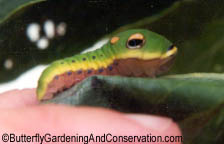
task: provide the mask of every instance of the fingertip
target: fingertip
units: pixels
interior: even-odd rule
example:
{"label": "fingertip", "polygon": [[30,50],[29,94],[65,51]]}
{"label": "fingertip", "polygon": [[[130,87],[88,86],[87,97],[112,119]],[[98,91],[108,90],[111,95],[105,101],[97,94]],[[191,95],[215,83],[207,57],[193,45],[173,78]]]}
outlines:
{"label": "fingertip", "polygon": [[[80,135],[88,135],[92,134],[97,135],[110,134],[113,136],[163,136],[172,136],[181,135],[178,127],[172,120],[165,118],[161,118],[157,125],[160,123],[165,127],[162,131],[159,130],[161,127],[156,128],[149,125],[144,125],[143,122],[139,122],[140,117],[136,118],[131,118],[125,114],[111,110],[107,109],[91,107],[74,107],[62,105],[48,104],[46,105],[42,105],[34,106],[27,108],[19,108],[15,111],[12,110],[7,112],[1,111],[0,119],[0,123],[4,125],[4,130],[2,125],[2,130],[7,131],[13,124],[13,129],[19,130],[23,129],[23,132],[30,133],[38,133],[44,134],[46,131],[52,134],[57,135],[64,133],[67,135],[77,134]],[[151,125],[160,119],[154,116],[149,116],[147,115],[143,117],[147,121],[151,123]],[[7,121],[7,126],[3,123]],[[166,122],[168,124],[162,124]],[[10,118],[8,117],[10,114]]]}

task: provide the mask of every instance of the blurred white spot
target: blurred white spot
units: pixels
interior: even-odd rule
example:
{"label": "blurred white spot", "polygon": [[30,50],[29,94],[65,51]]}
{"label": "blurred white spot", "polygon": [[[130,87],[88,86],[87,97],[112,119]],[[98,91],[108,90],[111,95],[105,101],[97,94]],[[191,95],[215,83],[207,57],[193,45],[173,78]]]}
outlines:
{"label": "blurred white spot", "polygon": [[85,53],[88,52],[93,51],[100,48],[110,40],[106,38],[104,39],[103,39],[96,43],[91,47],[81,52],[81,53]]}
{"label": "blurred white spot", "polygon": [[7,59],[6,61],[5,59],[4,66],[6,69],[11,69],[13,66],[13,61],[11,59]]}
{"label": "blurred white spot", "polygon": [[32,23],[28,25],[27,30],[27,35],[30,40],[30,41],[35,42],[40,38],[40,25],[36,23]]}
{"label": "blurred white spot", "polygon": [[44,26],[44,30],[47,37],[51,39],[52,38],[55,36],[55,25],[53,21],[51,20],[47,20],[46,22],[45,20]]}
{"label": "blurred white spot", "polygon": [[38,40],[37,45],[38,48],[44,50],[42,49],[46,49],[49,45],[49,41],[46,37],[42,37],[42,38]]}
{"label": "blurred white spot", "polygon": [[62,22],[57,26],[57,29],[56,30],[58,35],[61,36],[65,35],[66,31],[66,23]]}

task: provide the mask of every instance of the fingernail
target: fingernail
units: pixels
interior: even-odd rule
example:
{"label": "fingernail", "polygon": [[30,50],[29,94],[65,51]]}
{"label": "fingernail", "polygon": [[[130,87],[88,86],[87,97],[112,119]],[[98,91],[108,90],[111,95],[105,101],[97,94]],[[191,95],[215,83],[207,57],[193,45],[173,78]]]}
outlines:
{"label": "fingernail", "polygon": [[162,132],[168,129],[173,123],[172,119],[164,117],[159,116],[155,116],[140,114],[127,114],[128,118],[131,118],[129,119],[133,120],[139,124],[143,126],[159,132]]}

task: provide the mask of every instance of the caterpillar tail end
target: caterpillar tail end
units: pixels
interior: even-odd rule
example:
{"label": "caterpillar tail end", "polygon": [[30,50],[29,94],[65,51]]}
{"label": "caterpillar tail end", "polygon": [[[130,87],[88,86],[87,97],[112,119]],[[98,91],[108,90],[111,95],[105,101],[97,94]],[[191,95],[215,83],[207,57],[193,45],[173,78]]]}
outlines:
{"label": "caterpillar tail end", "polygon": [[46,76],[49,76],[47,75],[48,73],[46,68],[45,70],[40,77],[38,81],[38,84],[36,92],[37,98],[39,101],[43,100],[45,97],[48,83],[46,81]]}
{"label": "caterpillar tail end", "polygon": [[43,99],[45,91],[44,93],[44,91],[43,87],[39,84],[38,83],[37,92],[36,90],[37,99],[40,101]]}
{"label": "caterpillar tail end", "polygon": [[54,70],[54,67],[50,66],[51,67],[46,68],[42,73],[38,81],[38,85],[36,91],[37,99],[40,101],[46,98],[46,94],[48,85],[50,81],[51,81],[53,76],[54,76],[54,73],[52,73],[52,70]]}

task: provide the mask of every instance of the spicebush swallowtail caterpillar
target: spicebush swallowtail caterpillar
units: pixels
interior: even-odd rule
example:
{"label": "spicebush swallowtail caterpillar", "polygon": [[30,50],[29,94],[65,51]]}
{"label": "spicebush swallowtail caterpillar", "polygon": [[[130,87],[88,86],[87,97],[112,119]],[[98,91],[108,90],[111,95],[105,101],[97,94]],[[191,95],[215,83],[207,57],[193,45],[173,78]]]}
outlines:
{"label": "spicebush swallowtail caterpillar", "polygon": [[164,37],[158,34],[148,30],[142,29],[132,29],[118,34],[114,36],[103,46],[99,49],[84,54],[80,54],[60,60],[55,61],[48,67],[44,70],[38,82],[37,95],[39,100],[46,99],[53,97],[55,93],[62,91],[65,89],[69,88],[78,83],[87,77],[94,75],[115,75],[137,77],[154,77],[168,71],[174,60],[175,56],[177,52],[177,48],[168,40]]}

